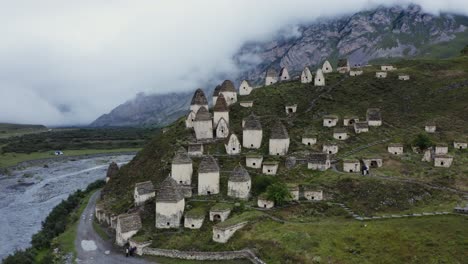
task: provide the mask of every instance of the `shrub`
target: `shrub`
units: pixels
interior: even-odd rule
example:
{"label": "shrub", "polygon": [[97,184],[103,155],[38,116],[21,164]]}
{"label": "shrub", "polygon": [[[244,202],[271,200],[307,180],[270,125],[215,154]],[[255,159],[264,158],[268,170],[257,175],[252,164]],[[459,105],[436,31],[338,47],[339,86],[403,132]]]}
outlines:
{"label": "shrub", "polygon": [[274,201],[276,205],[281,205],[283,204],[290,199],[291,199],[291,195],[288,188],[286,184],[277,182],[267,187],[266,194],[268,199]]}
{"label": "shrub", "polygon": [[418,134],[416,138],[413,140],[413,144],[418,147],[422,150],[424,150],[428,148],[433,145],[432,141],[431,140],[427,134]]}

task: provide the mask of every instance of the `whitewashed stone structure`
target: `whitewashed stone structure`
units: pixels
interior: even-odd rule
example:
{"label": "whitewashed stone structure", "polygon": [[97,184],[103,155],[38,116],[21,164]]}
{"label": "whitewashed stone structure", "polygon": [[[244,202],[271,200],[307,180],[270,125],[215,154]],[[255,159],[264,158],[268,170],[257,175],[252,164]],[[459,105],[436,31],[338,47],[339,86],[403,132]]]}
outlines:
{"label": "whitewashed stone structure", "polygon": [[257,169],[262,168],[263,156],[261,155],[247,155],[246,158],[246,167],[253,168]]}
{"label": "whitewashed stone structure", "polygon": [[375,158],[363,158],[362,160],[364,164],[365,164],[367,168],[378,168],[383,166],[383,160],[381,158],[377,158],[373,157]]}
{"label": "whitewashed stone structure", "polygon": [[455,142],[457,141],[453,142],[453,146],[454,148],[459,150],[466,149],[467,149],[468,145],[468,143],[466,142]]}
{"label": "whitewashed stone structure", "polygon": [[398,80],[402,80],[405,81],[410,80],[410,76],[408,75],[399,75],[398,78]]}
{"label": "whitewashed stone structure", "polygon": [[238,223],[226,226],[222,225],[217,225],[213,227],[213,236],[212,238],[214,242],[222,243],[226,243],[234,234],[236,231],[244,227],[248,222],[240,222],[242,223]]}
{"label": "whitewashed stone structure", "polygon": [[229,137],[228,141],[225,144],[225,149],[227,154],[230,155],[237,155],[241,153],[241,146],[240,142],[238,138],[235,134],[231,134]]}
{"label": "whitewashed stone structure", "polygon": [[387,76],[387,72],[376,72],[376,77],[380,79],[388,77]]}
{"label": "whitewashed stone structure", "polygon": [[185,200],[184,196],[181,191],[179,186],[176,182],[172,177],[167,177],[161,184],[159,187],[159,190],[156,196],[155,214],[156,214],[155,220],[155,224],[156,228],[160,229],[173,228],[177,228],[180,226],[185,207]]}
{"label": "whitewashed stone structure", "polygon": [[134,193],[134,202],[136,206],[138,206],[142,205],[147,201],[155,197],[155,191],[154,186],[151,181],[146,181],[144,182],[137,183],[135,184]]}
{"label": "whitewashed stone structure", "polygon": [[239,95],[244,96],[244,95],[248,95],[252,92],[253,88],[248,80],[243,80],[240,85],[239,88]]}
{"label": "whitewashed stone structure", "polygon": [[363,71],[361,70],[350,70],[349,74],[351,75],[349,76],[355,77],[353,76],[358,76],[363,74]]}
{"label": "whitewashed stone structure", "polygon": [[228,196],[235,198],[246,200],[249,198],[251,189],[251,178],[249,174],[246,169],[239,165],[232,172],[228,180]]}
{"label": "whitewashed stone structure", "polygon": [[312,200],[319,201],[323,200],[323,191],[321,190],[317,190],[313,188],[309,187],[305,186],[307,187],[304,187],[304,192],[303,194],[305,199],[308,200]]}
{"label": "whitewashed stone structure", "polygon": [[178,184],[185,185],[190,185],[193,172],[193,166],[192,161],[185,149],[181,147],[175,154],[175,155],[172,161],[171,168],[171,176]]}
{"label": "whitewashed stone structure", "polygon": [[294,105],[287,105],[285,106],[285,110],[286,114],[296,113],[297,109],[297,104],[292,104]]}
{"label": "whitewashed stone structure", "polygon": [[340,59],[337,64],[337,71],[340,73],[346,73],[350,71],[350,65],[348,59]]}
{"label": "whitewashed stone structure", "polygon": [[274,84],[278,82],[278,76],[276,70],[272,68],[268,69],[268,70],[266,74],[265,82],[265,86],[268,86]]}
{"label": "whitewashed stone structure", "polygon": [[264,161],[263,163],[262,172],[263,174],[270,175],[276,175],[278,168],[278,162],[274,161]]}
{"label": "whitewashed stone structure", "polygon": [[260,122],[255,115],[251,114],[245,121],[245,123],[243,127],[243,147],[249,149],[257,149],[261,147],[263,133],[262,128]]}
{"label": "whitewashed stone structure", "polygon": [[115,230],[116,230],[116,244],[120,246],[124,246],[132,236],[133,236],[140,230],[142,226],[140,217],[137,212],[136,214],[123,214],[118,216],[117,218],[117,222]]}
{"label": "whitewashed stone structure", "polygon": [[348,138],[348,134],[346,129],[344,128],[334,128],[333,133],[333,137],[338,140],[346,140]]}
{"label": "whitewashed stone structure", "polygon": [[274,201],[269,200],[266,196],[267,195],[260,195],[258,198],[257,202],[257,206],[260,208],[262,208],[269,209],[274,207]]}
{"label": "whitewashed stone structure", "polygon": [[447,168],[451,166],[453,162],[453,157],[449,155],[443,154],[439,154],[434,156],[434,166],[437,167],[443,167]]}
{"label": "whitewashed stone structure", "polygon": [[331,154],[335,154],[338,153],[338,145],[335,143],[324,143],[322,147],[323,154],[324,153]]}
{"label": "whitewashed stone structure", "polygon": [[199,143],[191,143],[193,144],[189,144],[188,149],[188,155],[192,157],[199,157],[203,155],[203,144]]}
{"label": "whitewashed stone structure", "polygon": [[227,138],[230,132],[229,126],[225,119],[222,116],[221,118],[218,122],[216,129],[216,138]]}
{"label": "whitewashed stone structure", "polygon": [[389,144],[387,149],[389,153],[396,155],[400,155],[403,154],[404,150],[404,148],[403,144],[399,143],[391,143],[393,144]]}
{"label": "whitewashed stone structure", "polygon": [[355,124],[353,123],[359,122],[359,118],[356,116],[345,116],[343,120],[343,125],[346,126],[352,126]]}
{"label": "whitewashed stone structure", "polygon": [[184,227],[190,229],[200,229],[202,226],[204,221],[205,215],[203,214],[201,214],[195,210],[193,210],[185,213],[184,218]]}
{"label": "whitewashed stone structure", "polygon": [[360,122],[355,122],[354,125],[354,130],[356,134],[365,133],[369,131],[369,126],[367,121],[362,121]]}
{"label": "whitewashed stone structure", "polygon": [[[225,80],[221,85],[221,87],[219,93],[218,99],[221,94],[223,95],[225,99],[228,106],[229,106],[237,102],[237,92],[232,81],[228,80]],[[228,122],[230,121],[228,120],[227,120]]]}
{"label": "whitewashed stone structure", "polygon": [[323,126],[326,127],[332,127],[336,126],[339,120],[338,116],[334,115],[325,115],[323,118]]}
{"label": "whitewashed stone structure", "polygon": [[333,69],[329,61],[327,59],[323,64],[322,68],[322,72],[325,73],[329,73],[333,72]]}
{"label": "whitewashed stone structure", "polygon": [[213,127],[217,128],[218,123],[221,118],[224,118],[227,124],[229,124],[229,112],[228,105],[223,94],[221,92],[217,99],[216,103],[213,108],[213,113],[214,111],[213,118]]}
{"label": "whitewashed stone structure", "polygon": [[311,146],[317,143],[317,138],[314,136],[303,136],[302,139],[302,144],[306,145]]}
{"label": "whitewashed stone structure", "polygon": [[327,170],[331,167],[331,163],[329,155],[325,153],[311,153],[308,158],[308,161],[307,165],[308,169],[323,171]]}
{"label": "whitewashed stone structure", "polygon": [[240,101],[240,106],[247,108],[249,108],[253,107],[253,103],[255,102],[251,101]]}
{"label": "whitewashed stone structure", "polygon": [[215,221],[223,222],[228,219],[229,216],[232,210],[232,206],[223,203],[219,203],[217,204],[216,204],[210,209],[209,216],[210,221],[214,222]]}
{"label": "whitewashed stone structure", "polygon": [[425,125],[425,131],[428,133],[435,133],[436,131],[436,124],[434,123],[429,123]]}
{"label": "whitewashed stone structure", "polygon": [[194,126],[194,122],[196,117],[196,113],[192,111],[190,111],[187,116],[186,118],[185,125],[186,123],[186,128],[193,128]]}
{"label": "whitewashed stone structure", "polygon": [[313,81],[313,77],[311,72],[309,68],[307,67],[305,67],[301,74],[301,83],[311,83]]}
{"label": "whitewashed stone structure", "polygon": [[356,173],[360,172],[360,164],[359,160],[351,159],[345,159],[347,160],[343,160],[343,171],[345,172],[352,173]]}
{"label": "whitewashed stone structure", "polygon": [[292,185],[288,186],[288,188],[291,196],[291,200],[296,201],[298,201],[300,197],[300,189],[298,185]]}
{"label": "whitewashed stone structure", "polygon": [[323,73],[321,69],[318,69],[316,72],[316,74],[314,78],[314,86],[325,86],[325,78]]}
{"label": "whitewashed stone structure", "polygon": [[213,128],[212,119],[211,115],[205,107],[201,107],[198,111],[194,122],[194,129],[197,141],[199,139],[212,139],[213,137]]}
{"label": "whitewashed stone structure", "polygon": [[221,85],[217,85],[214,90],[212,100],[213,100],[212,103],[213,107],[216,103],[217,99],[218,98],[221,87]]}
{"label": "whitewashed stone structure", "polygon": [[437,145],[436,143],[435,149],[435,153],[436,155],[441,154],[447,154],[448,152],[448,145],[444,143],[438,143]]}
{"label": "whitewashed stone structure", "polygon": [[277,124],[272,128],[270,137],[269,142],[269,153],[270,155],[274,155],[283,156],[287,154],[289,147],[290,141],[288,133],[286,129],[282,123],[281,122],[277,122]]}
{"label": "whitewashed stone structure", "polygon": [[287,68],[283,67],[284,68],[281,68],[279,76],[279,81],[285,81],[290,80],[290,78]]}
{"label": "whitewashed stone structure", "polygon": [[381,68],[382,71],[392,71],[397,69],[393,66],[391,65],[382,65]]}
{"label": "whitewashed stone structure", "polygon": [[200,163],[198,171],[198,195],[205,195],[218,194],[219,192],[220,170],[216,160],[211,156],[204,156]]}
{"label": "whitewashed stone structure", "polygon": [[203,90],[199,89],[197,89],[194,94],[192,98],[190,109],[190,111],[192,111],[195,113],[199,112],[197,111],[202,107],[206,107],[204,108],[208,109],[208,102]]}
{"label": "whitewashed stone structure", "polygon": [[381,113],[379,108],[369,108],[368,110],[367,108],[366,119],[369,126],[381,126],[382,124],[382,120]]}

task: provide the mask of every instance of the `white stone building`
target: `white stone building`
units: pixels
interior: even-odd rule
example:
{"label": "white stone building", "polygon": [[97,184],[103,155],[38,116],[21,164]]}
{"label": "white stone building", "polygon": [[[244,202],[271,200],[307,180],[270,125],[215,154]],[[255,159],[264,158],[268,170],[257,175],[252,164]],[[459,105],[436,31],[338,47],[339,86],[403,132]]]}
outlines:
{"label": "white stone building", "polygon": [[375,157],[373,158],[363,158],[362,160],[364,164],[365,164],[367,168],[378,168],[383,166],[383,160],[380,158]]}
{"label": "white stone building", "polygon": [[360,172],[360,164],[359,160],[351,159],[347,159],[343,160],[343,171],[345,172],[352,173],[356,173]]}
{"label": "white stone building", "polygon": [[346,126],[352,126],[355,124],[353,123],[359,122],[359,118],[356,116],[345,116],[343,120],[343,125]]}
{"label": "white stone building", "polygon": [[290,78],[287,68],[283,67],[284,68],[281,68],[279,76],[279,81],[285,81],[290,80]]}
{"label": "white stone building", "polygon": [[283,156],[287,154],[289,147],[290,141],[288,133],[286,129],[282,123],[281,122],[277,122],[277,124],[272,128],[270,137],[269,142],[269,154],[272,155],[278,155]]}
{"label": "white stone building", "polygon": [[201,107],[198,111],[194,122],[194,127],[195,135],[197,140],[202,139],[212,139],[213,137],[213,128],[212,119],[211,115],[205,107]]}
{"label": "white stone building", "polygon": [[348,59],[344,59],[346,58],[338,60],[337,67],[337,71],[340,73],[346,73],[350,71],[350,65]]}
{"label": "white stone building", "polygon": [[196,117],[196,113],[192,111],[190,111],[186,117],[185,124],[186,124],[186,128],[193,128],[194,126],[194,122]]}
{"label": "white stone building", "polygon": [[245,168],[240,165],[239,164],[232,172],[228,180],[228,191],[227,196],[231,197],[244,200],[248,200],[250,195],[251,187],[251,178],[249,174]]}
{"label": "white stone building", "polygon": [[217,127],[219,121],[222,117],[229,125],[229,112],[228,105],[223,94],[221,92],[217,99],[216,103],[213,108],[213,127]]}
{"label": "white stone building", "polygon": [[428,133],[435,133],[436,131],[436,124],[434,123],[429,123],[425,125],[425,131]]}
{"label": "white stone building", "polygon": [[334,128],[333,133],[333,137],[338,140],[344,140],[348,139],[348,134],[346,129],[344,128]]}
{"label": "white stone building", "polygon": [[155,191],[154,186],[151,181],[146,181],[144,182],[137,183],[135,184],[134,193],[134,200],[135,206],[139,206],[144,204],[147,201],[155,197]]}
{"label": "white stone building", "polygon": [[311,72],[309,68],[307,67],[305,67],[301,74],[301,83],[305,84],[306,83],[311,83],[313,81],[313,77]]}
{"label": "white stone building", "polygon": [[203,155],[203,144],[199,143],[191,143],[193,144],[189,144],[188,149],[188,155],[192,157],[199,157]]}
{"label": "white stone building", "polygon": [[322,68],[322,72],[325,73],[329,73],[333,72],[333,69],[329,61],[327,59],[323,64]]}
{"label": "white stone building", "polygon": [[219,192],[220,170],[216,160],[211,156],[204,156],[200,163],[198,171],[198,195],[207,195],[218,194]]}
{"label": "white stone building", "polygon": [[468,145],[468,143],[466,142],[459,142],[455,141],[454,143],[453,141],[453,146],[454,148],[459,150],[466,149],[467,149]]}
{"label": "white stone building", "polygon": [[274,84],[278,82],[278,76],[276,70],[272,68],[268,69],[268,70],[266,74],[265,82],[265,86],[268,86]]}
{"label": "white stone building", "polygon": [[410,80],[410,76],[408,75],[399,75],[398,78],[398,80],[402,80],[405,81]]}
{"label": "white stone building", "polygon": [[222,203],[218,203],[211,207],[209,213],[209,217],[210,221],[215,222],[223,222],[228,219],[229,216],[232,210],[232,206],[230,204]]}
{"label": "white stone building", "polygon": [[338,153],[338,145],[335,143],[324,143],[322,147],[323,154],[324,153],[331,154],[335,154]]}
{"label": "white stone building", "polygon": [[221,118],[218,122],[216,129],[216,138],[227,138],[230,132],[229,126],[225,119],[222,116]]}
{"label": "white stone building", "polygon": [[361,70],[350,70],[349,75],[353,77],[356,76],[358,76],[363,74],[363,71]]}
{"label": "white stone building", "polygon": [[217,85],[214,90],[213,92],[212,103],[213,107],[216,103],[217,99],[218,98],[221,87],[221,85]]}
{"label": "white stone building", "polygon": [[291,200],[296,201],[298,201],[300,197],[300,189],[298,185],[289,185],[288,188],[289,191],[291,196]]}
{"label": "white stone building", "polygon": [[435,149],[435,153],[436,155],[441,154],[447,154],[448,152],[448,145],[444,143],[438,143],[437,145],[436,143]]}
{"label": "white stone building", "polygon": [[184,216],[184,227],[190,229],[200,229],[202,226],[204,221],[205,215],[204,213],[196,209],[193,209],[193,210],[186,212]]}
{"label": "white stone building", "polygon": [[319,201],[323,200],[323,191],[321,190],[317,190],[313,188],[309,187],[305,186],[307,187],[304,187],[304,192],[303,194],[305,199],[308,200],[312,200]]}
{"label": "white stone building", "polygon": [[245,124],[243,126],[243,147],[249,149],[257,149],[261,147],[263,133],[261,124],[257,117],[252,114],[245,120]]}
{"label": "white stone building", "polygon": [[339,120],[338,116],[334,115],[325,115],[323,118],[323,126],[326,127],[332,127],[336,126]]}
{"label": "white stone building", "polygon": [[160,229],[173,228],[177,228],[180,226],[185,207],[185,200],[184,196],[181,191],[179,186],[176,182],[172,177],[168,177],[160,184],[158,192],[156,196],[155,215],[155,224],[156,228]]}
{"label": "white stone building", "polygon": [[[228,80],[225,80],[221,85],[221,87],[219,93],[218,99],[221,94],[223,95],[226,101],[227,105],[228,106],[229,106],[237,102],[237,92],[232,81]],[[228,122],[230,121],[228,120],[227,120]]]}
{"label": "white stone building", "polygon": [[355,122],[354,125],[354,130],[356,134],[365,133],[369,131],[369,126],[367,121],[362,121],[360,122]]}
{"label": "white stone building", "polygon": [[331,162],[328,154],[324,153],[311,153],[308,158],[307,168],[310,169],[315,170],[324,171],[330,168],[331,166]]}
{"label": "white stone building", "polygon": [[453,157],[449,155],[443,154],[439,154],[434,156],[434,166],[437,167],[443,167],[447,168],[451,166],[453,162]]}
{"label": "white stone building", "polygon": [[399,143],[391,143],[393,144],[389,144],[387,149],[389,153],[396,155],[400,155],[403,154],[404,150],[404,148],[403,144]]}
{"label": "white stone building", "polygon": [[120,246],[124,246],[129,240],[129,239],[137,233],[141,228],[142,227],[141,220],[140,216],[136,213],[134,214],[123,214],[118,216],[117,218],[117,222],[115,230],[116,230],[116,244]]}
{"label": "white stone building", "polygon": [[376,72],[376,77],[380,79],[382,79],[387,77],[387,72]]}
{"label": "white stone building", "polygon": [[368,110],[367,108],[366,119],[369,127],[370,126],[381,126],[382,124],[382,120],[381,113],[379,108],[369,108]]}
{"label": "white stone building", "polygon": [[225,144],[225,149],[227,154],[230,155],[237,155],[241,153],[241,146],[240,142],[238,138],[235,134],[231,134],[229,137],[229,138]]}
{"label": "white stone building", "polygon": [[239,88],[239,95],[244,96],[244,95],[248,95],[252,92],[253,88],[248,80],[243,80],[240,85]]}
{"label": "white stone building", "polygon": [[212,238],[214,242],[222,243],[226,243],[234,234],[236,231],[244,227],[249,222],[239,222],[241,223],[237,223],[229,225],[217,225],[213,227],[213,236]]}
{"label": "white stone building", "polygon": [[303,136],[302,139],[302,144],[309,146],[315,145],[317,142],[317,137],[315,136]]}
{"label": "white stone building", "polygon": [[208,109],[208,102],[203,90],[199,89],[197,89],[194,94],[192,98],[190,107],[190,111],[192,111],[196,114],[201,107],[206,107],[204,108]]}
{"label": "white stone building", "polygon": [[314,86],[325,86],[325,78],[323,73],[321,69],[318,69],[316,72],[316,74],[314,78]]}
{"label": "white stone building", "polygon": [[263,156],[261,155],[247,155],[246,158],[246,167],[257,169],[262,168]]}
{"label": "white stone building", "polygon": [[185,149],[181,147],[175,154],[175,155],[172,161],[171,168],[171,176],[178,184],[185,185],[190,185],[191,183],[192,176],[193,172],[193,166],[192,161]]}
{"label": "white stone building", "polygon": [[285,106],[285,110],[286,114],[296,113],[297,109],[297,104],[293,104],[291,105],[287,105]]}
{"label": "white stone building", "polygon": [[253,103],[255,102],[251,101],[240,101],[240,106],[242,107],[249,108],[253,107]]}
{"label": "white stone building", "polygon": [[382,71],[392,71],[397,69],[393,66],[391,65],[382,65],[381,68]]}
{"label": "white stone building", "polygon": [[261,194],[263,195],[258,196],[257,202],[257,206],[260,208],[269,209],[274,207],[274,201],[268,199],[265,194]]}
{"label": "white stone building", "polygon": [[275,161],[264,161],[263,163],[262,172],[263,174],[270,175],[276,175],[277,171],[278,171],[278,167],[279,163]]}

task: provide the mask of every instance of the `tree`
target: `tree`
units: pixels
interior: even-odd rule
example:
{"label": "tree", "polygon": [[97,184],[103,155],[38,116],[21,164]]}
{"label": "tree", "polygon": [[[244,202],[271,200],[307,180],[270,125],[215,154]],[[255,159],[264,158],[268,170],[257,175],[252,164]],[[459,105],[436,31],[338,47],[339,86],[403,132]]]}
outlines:
{"label": "tree", "polygon": [[419,150],[424,150],[432,146],[433,144],[431,140],[427,134],[418,134],[416,138],[414,139],[413,144],[418,147],[421,149]]}
{"label": "tree", "polygon": [[271,185],[267,187],[266,193],[267,199],[274,201],[276,205],[282,205],[292,197],[288,188],[284,183],[279,183],[279,182]]}

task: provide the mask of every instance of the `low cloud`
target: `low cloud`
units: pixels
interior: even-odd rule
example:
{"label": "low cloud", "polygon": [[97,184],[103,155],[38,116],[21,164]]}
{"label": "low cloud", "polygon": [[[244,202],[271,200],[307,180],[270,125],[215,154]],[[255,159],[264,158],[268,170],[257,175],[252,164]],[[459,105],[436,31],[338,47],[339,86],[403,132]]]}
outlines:
{"label": "low cloud", "polygon": [[[239,71],[231,58],[245,42],[266,40],[280,32],[286,37],[300,37],[297,24],[311,22],[320,17],[338,16],[383,4],[388,5],[398,4],[407,5],[409,1],[379,1],[359,0],[353,1],[329,0],[325,6],[323,2],[302,0],[292,1],[263,0],[251,1],[200,1],[164,0],[119,1],[89,0],[77,1],[45,0],[41,1],[27,0],[4,1],[0,13],[0,97],[0,122],[35,123],[50,125],[73,125],[86,124],[139,93],[160,93],[192,90],[203,85],[221,75],[235,76]],[[420,0],[413,3],[421,4],[426,11],[434,13],[442,11],[468,14],[468,1],[440,1]],[[246,64],[256,64],[256,58],[243,58]]]}

